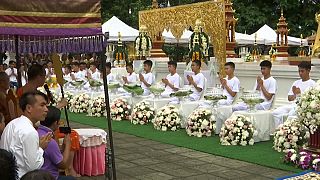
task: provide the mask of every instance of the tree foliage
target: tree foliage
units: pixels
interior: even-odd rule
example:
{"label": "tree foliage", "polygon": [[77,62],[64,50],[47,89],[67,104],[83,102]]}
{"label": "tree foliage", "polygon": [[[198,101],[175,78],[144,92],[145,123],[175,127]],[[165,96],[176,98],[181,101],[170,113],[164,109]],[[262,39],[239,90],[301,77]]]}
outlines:
{"label": "tree foliage", "polygon": [[[320,11],[320,0],[233,0],[233,7],[236,11],[235,17],[239,19],[235,31],[250,34],[256,31],[265,24],[266,24],[275,29],[282,10],[283,9],[285,18],[287,19],[288,26],[290,30],[289,35],[294,36],[300,36],[300,34],[307,36],[311,35],[317,28],[317,24],[315,21],[315,13]],[[151,9],[152,0],[101,0],[102,6],[102,18],[104,23],[113,16],[116,16],[129,25],[135,28],[138,28],[138,13],[140,10]],[[204,0],[170,0],[170,5],[173,6],[206,1]],[[166,7],[168,3],[168,0],[158,0],[159,6],[162,7]]]}

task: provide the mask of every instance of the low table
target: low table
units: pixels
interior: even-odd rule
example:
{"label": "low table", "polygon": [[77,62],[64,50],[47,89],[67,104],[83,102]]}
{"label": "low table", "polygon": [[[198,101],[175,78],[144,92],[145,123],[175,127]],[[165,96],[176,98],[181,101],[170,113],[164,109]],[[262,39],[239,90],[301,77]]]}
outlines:
{"label": "low table", "polygon": [[231,115],[243,115],[249,117],[253,125],[256,129],[258,133],[256,137],[254,137],[255,142],[266,141],[270,140],[270,134],[272,133],[272,129],[274,129],[274,123],[272,113],[271,111],[258,111],[252,112],[240,111],[236,111]]}
{"label": "low table", "polygon": [[106,138],[107,134],[104,130],[100,129],[73,129],[79,134],[80,146],[80,150],[75,153],[73,164],[75,170],[78,174],[88,176],[96,176],[105,174],[106,168],[105,160],[106,156],[106,142],[107,142]]}

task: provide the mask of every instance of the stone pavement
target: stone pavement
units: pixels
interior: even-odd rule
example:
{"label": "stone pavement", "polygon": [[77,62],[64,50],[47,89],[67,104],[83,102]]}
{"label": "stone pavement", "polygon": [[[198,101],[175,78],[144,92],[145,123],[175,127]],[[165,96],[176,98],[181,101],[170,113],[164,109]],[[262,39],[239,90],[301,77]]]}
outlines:
{"label": "stone pavement", "polygon": [[[176,180],[180,179],[187,180],[222,180],[226,179],[245,180],[267,180],[292,174],[292,172],[283,171],[237,160],[230,159],[176,146],[162,143],[130,135],[114,132],[114,144],[116,161],[117,179],[120,180],[167,180],[172,179]],[[102,180],[106,178],[103,175],[98,177],[82,177],[78,180]],[[72,128],[93,128],[90,126],[84,125],[76,123],[72,123]]]}

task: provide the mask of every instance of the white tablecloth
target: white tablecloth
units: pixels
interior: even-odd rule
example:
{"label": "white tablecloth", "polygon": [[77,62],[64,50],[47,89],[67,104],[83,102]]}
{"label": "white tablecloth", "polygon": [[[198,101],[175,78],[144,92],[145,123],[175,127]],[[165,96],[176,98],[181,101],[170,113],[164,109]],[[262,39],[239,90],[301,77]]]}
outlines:
{"label": "white tablecloth", "polygon": [[118,68],[112,68],[111,70],[111,74],[112,74],[117,77],[120,77],[128,75],[127,74],[126,68],[124,67],[120,67]]}
{"label": "white tablecloth", "polygon": [[225,106],[217,107],[213,108],[213,113],[215,117],[216,122],[215,125],[216,123],[216,128],[215,133],[218,134],[220,133],[222,126],[227,119],[232,115],[232,107],[231,105],[229,106]]}
{"label": "white tablecloth", "polygon": [[190,114],[197,108],[199,107],[199,102],[197,101],[181,101],[180,104],[177,104],[174,106],[178,107],[181,115],[182,120],[181,123],[181,127],[184,128],[186,127],[187,119]]}
{"label": "white tablecloth", "polygon": [[170,98],[148,98],[145,100],[151,104],[151,105],[156,111],[168,104],[169,104],[170,100],[172,99]]}
{"label": "white tablecloth", "polygon": [[102,144],[107,142],[106,138],[107,134],[104,130],[100,129],[73,129],[79,134],[80,146],[83,147],[87,147],[98,146]]}
{"label": "white tablecloth", "polygon": [[243,115],[249,117],[253,125],[256,129],[258,133],[259,134],[255,137],[254,138],[255,142],[266,141],[270,140],[270,134],[272,133],[272,129],[274,129],[274,123],[272,113],[271,111],[260,111],[252,112],[240,111],[236,111],[231,115]]}

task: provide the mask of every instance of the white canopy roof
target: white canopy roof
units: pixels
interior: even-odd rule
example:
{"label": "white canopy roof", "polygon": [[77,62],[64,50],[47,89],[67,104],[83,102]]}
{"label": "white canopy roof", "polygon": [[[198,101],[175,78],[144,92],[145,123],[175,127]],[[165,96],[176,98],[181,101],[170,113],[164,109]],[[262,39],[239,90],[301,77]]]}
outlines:
{"label": "white canopy roof", "polygon": [[102,25],[102,33],[109,32],[109,40],[107,41],[118,41],[118,32],[120,32],[122,41],[134,41],[137,36],[139,35],[139,31],[129,26],[123,22],[115,16],[114,16]]}
{"label": "white canopy roof", "polygon": [[[169,30],[168,32],[166,29],[165,29],[162,34],[163,39],[164,37],[165,43],[177,43],[177,40],[173,35],[170,29]],[[179,40],[179,43],[188,43],[191,36],[193,32],[186,29],[183,32],[183,33]]]}
{"label": "white canopy roof", "polygon": [[[276,43],[277,36],[276,32],[272,28],[265,24],[265,25],[260,28],[259,30],[249,36],[252,36],[254,39],[255,34],[257,34],[257,38],[261,38],[264,39],[265,42],[263,43],[266,45],[273,45],[271,44]],[[288,36],[288,45],[295,46],[300,46],[301,39],[300,38],[296,38],[291,36]],[[302,39],[303,45],[307,46],[308,44],[306,39]]]}
{"label": "white canopy roof", "polygon": [[[255,39],[254,36],[252,36],[247,34],[237,33],[236,31],[235,35],[235,39],[237,43],[241,45],[254,44]],[[257,44],[264,44],[264,39],[262,39],[258,37],[257,38]]]}

